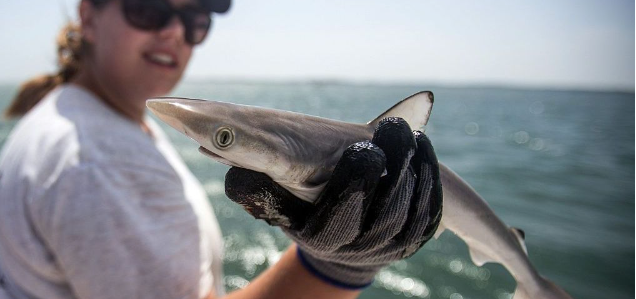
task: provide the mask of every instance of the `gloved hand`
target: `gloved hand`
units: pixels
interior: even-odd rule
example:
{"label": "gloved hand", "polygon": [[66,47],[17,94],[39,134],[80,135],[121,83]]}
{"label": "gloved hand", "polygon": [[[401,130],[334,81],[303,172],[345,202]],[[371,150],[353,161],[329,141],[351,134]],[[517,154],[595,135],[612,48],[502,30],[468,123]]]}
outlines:
{"label": "gloved hand", "polygon": [[360,142],[352,145],[344,152],[324,190],[313,205],[294,196],[264,174],[240,168],[231,168],[226,175],[226,193],[229,198],[240,204],[255,217],[282,228],[298,245],[298,256],[305,267],[321,279],[337,286],[353,289],[364,287],[372,282],[375,275],[383,266],[411,255],[433,236],[441,218],[442,192],[437,159],[429,140],[422,132],[412,132],[407,123],[399,118],[387,118],[380,123],[371,142]]}

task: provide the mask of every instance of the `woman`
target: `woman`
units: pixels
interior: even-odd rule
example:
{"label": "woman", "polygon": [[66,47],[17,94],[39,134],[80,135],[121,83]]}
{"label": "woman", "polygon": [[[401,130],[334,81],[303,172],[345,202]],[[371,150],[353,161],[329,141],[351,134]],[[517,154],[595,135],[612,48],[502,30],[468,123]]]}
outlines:
{"label": "woman", "polygon": [[[11,116],[24,115],[10,136],[0,158],[0,298],[209,298],[224,297],[221,269],[222,240],[214,214],[199,183],[187,169],[157,125],[145,116],[145,99],[167,94],[180,79],[195,46],[203,41],[210,27],[212,12],[226,12],[230,0],[82,0],[79,5],[80,27],[66,27],[60,38],[60,71],[57,75],[41,77],[26,83],[7,112]],[[293,221],[282,224],[268,218],[268,222],[281,226],[295,242],[279,261],[244,289],[228,294],[229,298],[355,298],[381,267],[415,252],[434,232],[441,214],[441,194],[436,160],[428,139],[420,133],[413,134],[402,120],[389,120],[381,125],[373,141],[354,145],[346,152],[317,204],[309,205],[291,196],[265,176],[242,169],[231,169],[227,177],[227,195],[234,200],[245,204],[255,216],[266,219],[253,208],[267,206]]]}

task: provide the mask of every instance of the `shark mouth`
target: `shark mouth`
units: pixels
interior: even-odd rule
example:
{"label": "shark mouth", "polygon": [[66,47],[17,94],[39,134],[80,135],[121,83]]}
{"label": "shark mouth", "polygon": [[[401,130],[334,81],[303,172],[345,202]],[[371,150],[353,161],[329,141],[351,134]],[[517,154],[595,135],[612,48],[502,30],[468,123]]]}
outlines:
{"label": "shark mouth", "polygon": [[221,163],[229,166],[240,167],[240,166],[235,164],[224,158],[201,146],[198,149],[200,153]]}

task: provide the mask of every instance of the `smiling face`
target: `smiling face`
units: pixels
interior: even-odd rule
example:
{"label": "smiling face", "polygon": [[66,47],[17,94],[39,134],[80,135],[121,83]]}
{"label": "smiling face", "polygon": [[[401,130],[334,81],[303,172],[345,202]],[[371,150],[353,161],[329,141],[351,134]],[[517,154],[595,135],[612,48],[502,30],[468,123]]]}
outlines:
{"label": "smiling face", "polygon": [[[84,62],[85,75],[88,79],[83,85],[127,115],[143,114],[146,99],[166,94],[177,84],[184,72],[192,53],[192,46],[185,41],[185,27],[176,15],[165,27],[158,30],[141,30],[130,25],[123,15],[121,0],[113,0],[100,7],[96,7],[88,1],[81,1],[80,8],[83,36],[91,49]],[[186,5],[197,5],[197,0],[167,0],[176,8]]]}

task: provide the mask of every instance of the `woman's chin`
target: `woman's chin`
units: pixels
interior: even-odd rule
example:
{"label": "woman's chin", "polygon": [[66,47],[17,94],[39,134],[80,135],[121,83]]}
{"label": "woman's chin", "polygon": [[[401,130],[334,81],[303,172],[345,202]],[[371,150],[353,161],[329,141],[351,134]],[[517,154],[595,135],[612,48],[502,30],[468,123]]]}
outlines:
{"label": "woman's chin", "polygon": [[145,96],[144,99],[165,96],[171,92],[176,85],[176,82],[166,82],[162,84],[158,84],[162,82],[160,81],[155,81],[152,87],[147,89],[148,91]]}

